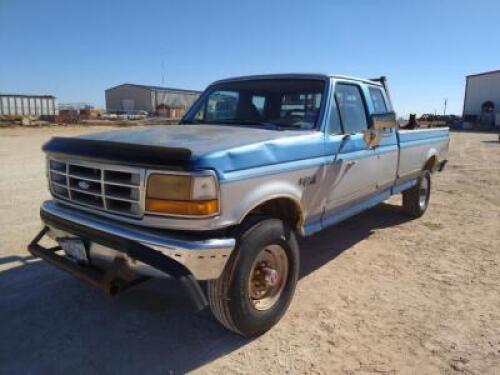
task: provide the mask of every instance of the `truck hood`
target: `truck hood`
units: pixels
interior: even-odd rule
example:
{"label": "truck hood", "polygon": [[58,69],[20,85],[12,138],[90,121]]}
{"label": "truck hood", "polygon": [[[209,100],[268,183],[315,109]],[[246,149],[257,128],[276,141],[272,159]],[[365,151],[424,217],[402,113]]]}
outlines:
{"label": "truck hood", "polygon": [[193,159],[218,151],[231,149],[236,147],[273,140],[286,136],[303,135],[305,131],[287,131],[269,130],[246,126],[212,125],[169,125],[149,127],[137,127],[125,129],[78,136],[77,138],[97,141],[105,141],[138,145],[145,146],[155,146],[169,148],[185,148],[190,150]]}
{"label": "truck hood", "polygon": [[98,159],[113,160],[117,162],[167,168],[173,166],[180,166],[188,170],[211,169],[215,170],[222,181],[232,172],[246,170],[262,166],[271,165],[297,160],[305,160],[323,155],[324,134],[320,131],[263,129],[247,126],[211,125],[168,125],[149,127],[137,127],[84,135],[71,138],[54,138],[42,148],[49,153],[59,153]]}

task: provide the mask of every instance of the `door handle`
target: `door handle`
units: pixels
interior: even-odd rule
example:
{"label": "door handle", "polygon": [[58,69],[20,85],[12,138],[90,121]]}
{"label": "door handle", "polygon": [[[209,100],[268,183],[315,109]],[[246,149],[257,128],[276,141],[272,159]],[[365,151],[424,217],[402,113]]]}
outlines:
{"label": "door handle", "polygon": [[357,164],[357,161],[351,160],[347,162],[347,166],[353,166]]}

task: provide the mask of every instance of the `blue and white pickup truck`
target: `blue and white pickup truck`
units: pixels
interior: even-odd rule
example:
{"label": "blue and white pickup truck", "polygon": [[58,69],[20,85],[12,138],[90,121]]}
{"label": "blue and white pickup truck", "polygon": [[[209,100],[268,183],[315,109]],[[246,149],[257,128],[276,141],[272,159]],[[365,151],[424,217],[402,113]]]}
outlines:
{"label": "blue and white pickup truck", "polygon": [[[177,278],[199,309],[209,305],[217,320],[230,330],[246,336],[258,335],[273,326],[286,311],[293,296],[299,273],[299,252],[296,236],[309,236],[388,199],[392,195],[402,193],[404,211],[414,217],[422,216],[429,204],[432,174],[443,169],[447,160],[449,133],[448,128],[399,131],[384,78],[370,80],[317,74],[284,74],[242,77],[217,81],[208,87],[178,125],[126,129],[70,138],[53,137],[43,148],[47,156],[47,175],[52,199],[41,204],[41,215],[44,227],[29,246],[30,252],[96,286],[114,294],[148,277]],[[55,247],[45,248],[38,242],[46,235],[55,240]]]}

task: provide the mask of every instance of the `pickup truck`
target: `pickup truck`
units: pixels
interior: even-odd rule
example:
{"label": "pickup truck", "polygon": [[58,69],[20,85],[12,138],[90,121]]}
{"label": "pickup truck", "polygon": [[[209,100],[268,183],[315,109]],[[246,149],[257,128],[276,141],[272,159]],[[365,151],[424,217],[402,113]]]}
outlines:
{"label": "pickup truck", "polygon": [[[209,305],[216,319],[228,329],[245,336],[259,335],[272,327],[283,315],[291,302],[299,274],[299,252],[297,236],[309,236],[380,203],[402,192],[402,208],[408,215],[419,217],[427,210],[431,191],[431,176],[445,167],[450,135],[447,128],[400,131],[398,127],[384,77],[369,80],[333,75],[309,74],[280,74],[232,78],[215,82],[209,86],[177,125],[130,128],[68,138],[54,137],[42,147],[46,155],[48,185],[53,199],[41,205],[42,230],[28,246],[29,252],[113,295],[150,277],[177,279],[176,285],[185,290],[198,309]],[[46,235],[55,242],[53,247],[42,246],[39,241]]]}

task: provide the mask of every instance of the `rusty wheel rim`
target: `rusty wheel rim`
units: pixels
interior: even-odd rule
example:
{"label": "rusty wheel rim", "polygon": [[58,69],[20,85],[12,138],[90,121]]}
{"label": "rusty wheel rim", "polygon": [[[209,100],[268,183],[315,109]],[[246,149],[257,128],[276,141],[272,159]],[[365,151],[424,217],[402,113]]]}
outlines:
{"label": "rusty wheel rim", "polygon": [[248,285],[248,292],[251,304],[257,310],[263,311],[271,309],[278,301],[284,289],[288,275],[288,259],[285,249],[279,245],[275,244],[266,247],[261,250],[252,264]]}

